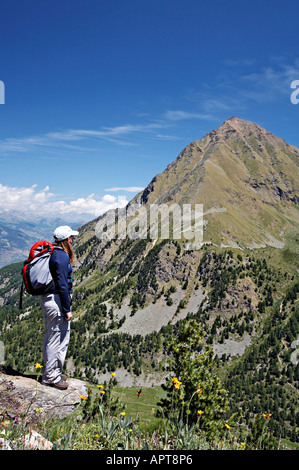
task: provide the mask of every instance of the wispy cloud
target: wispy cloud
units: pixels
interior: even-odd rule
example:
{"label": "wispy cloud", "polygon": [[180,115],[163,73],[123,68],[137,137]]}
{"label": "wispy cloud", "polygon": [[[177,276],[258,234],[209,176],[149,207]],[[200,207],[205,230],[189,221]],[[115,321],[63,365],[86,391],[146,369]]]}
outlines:
{"label": "wispy cloud", "polygon": [[290,86],[292,81],[299,78],[299,58],[292,63],[293,64],[286,63],[281,60],[279,61],[252,73],[241,76],[240,80],[240,84],[242,84],[243,92],[243,98],[250,99],[259,102],[266,102],[283,98],[290,94]]}
{"label": "wispy cloud", "polygon": [[115,192],[120,191],[134,192],[138,192],[144,189],[144,187],[134,186],[129,186],[127,187],[113,187],[105,189],[105,191]]}
{"label": "wispy cloud", "polygon": [[299,77],[299,59],[291,61],[283,58],[275,58],[269,59],[268,64],[260,64],[251,58],[245,58],[238,59],[229,59],[222,61],[223,68],[211,83],[200,83],[198,87],[185,93],[182,108],[162,110],[158,116],[151,116],[146,112],[139,119],[149,121],[110,126],[103,126],[98,129],[65,129],[53,131],[44,134],[15,138],[0,139],[0,156],[22,153],[56,154],[58,149],[61,153],[76,152],[92,152],[102,150],[99,144],[109,143],[120,146],[132,146],[141,145],[140,137],[147,135],[156,140],[172,141],[178,138],[174,133],[165,130],[176,128],[180,123],[199,120],[206,121],[214,121],[225,114],[229,115],[248,108],[252,103],[268,103],[274,100],[283,99],[290,94],[290,83]]}
{"label": "wispy cloud", "polygon": [[149,133],[169,127],[166,122],[161,121],[142,124],[129,124],[111,127],[103,127],[99,130],[89,129],[69,129],[47,133],[41,135],[22,138],[9,138],[0,140],[0,154],[17,153],[22,153],[40,149],[44,149],[79,150],[88,150],[93,151],[98,150],[94,147],[85,147],[78,145],[79,141],[85,144],[88,142],[102,141],[111,142],[118,145],[136,145],[134,141],[127,139],[134,137],[136,134]]}
{"label": "wispy cloud", "polygon": [[147,132],[165,127],[165,123],[150,123],[146,124],[128,124],[120,126],[108,127],[103,127],[99,130],[73,129],[57,132],[48,133],[47,136],[56,140],[76,140],[88,137],[102,138],[109,137],[117,137],[125,135],[130,135],[141,132]]}
{"label": "wispy cloud", "polygon": [[[262,64],[257,61],[250,58],[232,59],[222,60],[223,67],[220,73],[214,76],[214,80],[208,83],[202,83],[198,89],[192,90],[188,93],[187,99],[196,107],[200,110],[199,116],[215,119],[224,113],[235,113],[239,111],[248,109],[252,104],[275,103],[279,100],[287,102],[290,92],[290,85],[292,81],[299,78],[299,59],[295,59],[291,60],[283,57],[272,57],[265,63]],[[174,117],[180,118],[180,113],[174,114]]]}
{"label": "wispy cloud", "polygon": [[162,134],[157,134],[156,137],[158,140],[171,141],[176,140],[180,140],[180,137],[172,135]]}
{"label": "wispy cloud", "polygon": [[192,119],[202,119],[206,120],[211,118],[211,116],[207,114],[203,114],[195,112],[192,112],[180,110],[168,110],[165,114],[165,118],[169,120],[174,121]]}

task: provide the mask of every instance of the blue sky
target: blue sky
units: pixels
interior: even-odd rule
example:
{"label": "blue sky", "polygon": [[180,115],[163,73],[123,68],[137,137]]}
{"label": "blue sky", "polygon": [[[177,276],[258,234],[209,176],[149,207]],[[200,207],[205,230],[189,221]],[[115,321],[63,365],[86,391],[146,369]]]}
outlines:
{"label": "blue sky", "polygon": [[167,0],[50,0],[0,0],[0,80],[5,84],[5,103],[0,105],[0,211],[21,210],[24,214],[61,215],[71,219],[87,212],[91,218],[119,203],[119,196],[129,200],[172,162],[186,145],[218,127],[228,118],[235,116],[255,122],[299,148],[299,106],[291,103],[291,82],[299,79],[298,24],[299,4],[292,0],[235,1]]}

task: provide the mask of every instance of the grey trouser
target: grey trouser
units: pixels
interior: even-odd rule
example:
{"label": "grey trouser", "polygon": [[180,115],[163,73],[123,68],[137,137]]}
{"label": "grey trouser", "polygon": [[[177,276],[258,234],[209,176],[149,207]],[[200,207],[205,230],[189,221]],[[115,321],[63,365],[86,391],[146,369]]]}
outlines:
{"label": "grey trouser", "polygon": [[58,294],[47,294],[40,297],[40,305],[44,314],[45,332],[43,344],[43,357],[44,361],[42,379],[43,383],[55,383],[59,381],[68,348],[70,335],[70,321],[66,321],[62,313],[60,298]]}

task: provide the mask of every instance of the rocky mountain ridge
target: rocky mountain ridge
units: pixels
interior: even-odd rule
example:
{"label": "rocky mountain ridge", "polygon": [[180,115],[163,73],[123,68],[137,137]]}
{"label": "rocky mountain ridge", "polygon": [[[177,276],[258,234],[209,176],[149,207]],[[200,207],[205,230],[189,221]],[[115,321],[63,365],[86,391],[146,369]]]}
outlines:
{"label": "rocky mountain ridge", "polygon": [[292,223],[298,224],[298,210],[293,205],[298,204],[298,195],[299,183],[298,166],[299,150],[256,124],[234,117],[224,122],[222,126],[206,135],[201,140],[193,142],[182,151],[175,161],[168,165],[162,174],[156,175],[144,191],[132,201],[144,205],[175,202],[180,204],[189,203],[203,203],[205,229],[203,241],[240,248],[247,246],[251,248],[266,246],[282,247],[284,234],[291,228]]}

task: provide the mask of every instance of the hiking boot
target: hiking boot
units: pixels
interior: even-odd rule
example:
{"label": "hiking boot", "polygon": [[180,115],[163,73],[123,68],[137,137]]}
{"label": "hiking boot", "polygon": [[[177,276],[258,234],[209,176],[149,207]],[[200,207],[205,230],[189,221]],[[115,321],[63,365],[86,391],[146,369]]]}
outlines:
{"label": "hiking boot", "polygon": [[64,390],[68,388],[68,383],[66,381],[62,380],[61,380],[58,382],[53,384],[55,388],[62,390]]}
{"label": "hiking boot", "polygon": [[58,381],[60,382],[54,383],[46,383],[42,382],[43,385],[49,386],[62,390],[66,390],[68,387],[68,383],[62,380]]}
{"label": "hiking boot", "polygon": [[67,376],[63,374],[60,375],[61,380],[66,381],[67,380]]}

